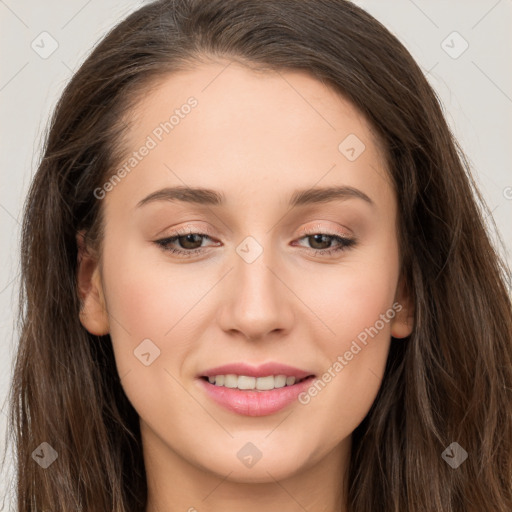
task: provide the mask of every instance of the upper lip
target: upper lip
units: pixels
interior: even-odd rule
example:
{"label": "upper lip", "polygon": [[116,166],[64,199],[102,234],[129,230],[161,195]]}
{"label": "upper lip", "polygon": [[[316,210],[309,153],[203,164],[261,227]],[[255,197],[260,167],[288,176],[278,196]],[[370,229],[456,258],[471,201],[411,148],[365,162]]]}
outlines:
{"label": "upper lip", "polygon": [[303,370],[284,364],[273,362],[266,363],[258,366],[252,366],[242,362],[237,363],[233,363],[215,367],[207,370],[201,373],[199,376],[208,377],[231,374],[255,377],[263,377],[273,375],[283,375],[289,377],[295,377],[298,379],[302,379],[311,375],[314,375],[313,372]]}

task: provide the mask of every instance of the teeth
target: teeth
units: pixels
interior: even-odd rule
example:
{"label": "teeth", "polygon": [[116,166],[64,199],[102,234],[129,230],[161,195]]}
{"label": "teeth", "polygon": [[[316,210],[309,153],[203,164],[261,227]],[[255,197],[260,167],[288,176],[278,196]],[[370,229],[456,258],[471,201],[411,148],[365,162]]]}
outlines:
{"label": "teeth", "polygon": [[296,378],[292,376],[293,377],[286,377],[286,385],[289,386],[294,384],[296,380]]}
{"label": "teeth", "polygon": [[233,388],[237,387],[238,383],[238,379],[237,375],[229,374],[224,376],[224,386],[229,388]]}
{"label": "teeth", "polygon": [[273,376],[268,376],[266,377],[261,377],[257,379],[257,384],[256,388],[259,390],[271,390],[278,386],[276,384],[276,378]]}
{"label": "teeth", "polygon": [[292,376],[288,377],[284,375],[268,376],[255,378],[255,377],[240,375],[229,374],[227,375],[208,376],[208,381],[213,384],[230,388],[237,388],[241,390],[258,390],[262,391],[276,389],[295,384],[296,378]]}
{"label": "teeth", "polygon": [[237,389],[244,389],[251,390],[255,389],[256,385],[256,379],[255,377],[243,376],[238,376],[238,378],[235,377],[235,381]]}

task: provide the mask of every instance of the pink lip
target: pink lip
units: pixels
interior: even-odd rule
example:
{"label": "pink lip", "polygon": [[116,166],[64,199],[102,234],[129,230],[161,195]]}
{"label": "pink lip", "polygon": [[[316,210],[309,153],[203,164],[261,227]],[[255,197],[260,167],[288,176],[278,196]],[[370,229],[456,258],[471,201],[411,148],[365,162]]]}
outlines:
{"label": "pink lip", "polygon": [[199,383],[210,397],[218,404],[233,412],[248,416],[263,416],[272,414],[282,409],[293,402],[297,400],[299,394],[306,390],[316,378],[312,376],[300,382],[291,386],[265,391],[239,390],[235,388],[228,388],[221,386],[217,386],[204,379],[198,379]]}
{"label": "pink lip", "polygon": [[255,377],[263,377],[273,375],[277,375],[294,376],[299,380],[315,373],[306,371],[283,364],[269,362],[256,367],[243,363],[237,363],[229,364],[212,368],[201,373],[199,376],[204,376],[208,377],[212,376],[232,374],[239,375],[243,375]]}
{"label": "pink lip", "polygon": [[[286,365],[275,363],[268,363],[255,367],[242,363],[235,363],[212,368],[202,373],[198,381],[209,397],[213,399],[216,403],[233,412],[248,416],[261,416],[273,414],[297,400],[299,394],[307,389],[315,378],[312,372],[305,371]],[[244,375],[255,377],[263,377],[271,375],[280,375],[291,376],[304,380],[293,385],[267,391],[253,390],[241,390],[219,386],[210,383],[204,377],[229,374]]]}

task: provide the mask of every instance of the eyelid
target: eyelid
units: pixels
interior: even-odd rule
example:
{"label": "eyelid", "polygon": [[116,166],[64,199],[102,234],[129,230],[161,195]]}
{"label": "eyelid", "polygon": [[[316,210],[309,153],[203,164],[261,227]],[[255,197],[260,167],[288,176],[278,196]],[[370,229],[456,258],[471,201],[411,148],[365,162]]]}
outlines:
{"label": "eyelid", "polygon": [[192,234],[199,233],[207,235],[211,237],[214,237],[212,230],[206,227],[202,227],[194,225],[187,224],[186,226],[182,226],[178,228],[172,228],[172,233],[168,237],[180,236],[188,234]]}
{"label": "eyelid", "polygon": [[339,236],[343,238],[352,238],[354,235],[348,232],[344,232],[338,229],[331,229],[324,227],[321,223],[317,223],[312,226],[304,227],[299,230],[299,232],[302,236],[320,233],[328,234],[334,236]]}

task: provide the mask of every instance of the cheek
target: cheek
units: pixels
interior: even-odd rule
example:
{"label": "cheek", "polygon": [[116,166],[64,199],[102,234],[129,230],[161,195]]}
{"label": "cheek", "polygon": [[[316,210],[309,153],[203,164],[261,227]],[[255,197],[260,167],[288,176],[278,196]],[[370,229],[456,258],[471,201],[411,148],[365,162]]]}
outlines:
{"label": "cheek", "polygon": [[389,335],[390,329],[389,320],[383,326],[379,316],[390,309],[394,301],[399,271],[398,251],[393,239],[382,236],[378,242],[369,247],[347,254],[346,258],[336,265],[327,266],[306,278],[301,278],[302,286],[301,296],[307,297],[308,303],[323,322],[325,335],[319,338],[325,342],[325,352],[333,355],[335,351],[343,350],[348,343],[366,329],[378,322],[379,331],[383,331],[383,335]]}
{"label": "cheek", "polygon": [[194,346],[195,337],[190,335],[196,321],[194,306],[206,292],[205,286],[190,281],[190,274],[186,280],[178,266],[173,274],[148,260],[148,252],[125,245],[121,254],[112,243],[110,252],[105,246],[104,270],[106,291],[110,322],[110,333],[118,372],[124,391],[138,414],[146,421],[155,421],[155,427],[168,423],[168,415],[178,411],[186,417],[194,417],[198,415],[197,405],[184,391],[182,385],[181,365]]}
{"label": "cheek", "polygon": [[109,245],[104,247],[104,284],[110,321],[110,331],[118,372],[121,377],[130,374],[130,382],[138,381],[140,388],[156,388],[162,385],[169,386],[169,374],[161,370],[166,369],[178,378],[180,362],[186,358],[186,353],[192,349],[191,336],[199,308],[195,308],[207,291],[207,283],[203,284],[190,280],[190,273],[185,273],[177,264],[173,273],[161,258],[157,262],[153,251],[125,243],[122,251],[117,249],[115,237],[113,237]]}
{"label": "cheek", "polygon": [[324,372],[300,399],[305,408],[320,424],[328,425],[337,432],[336,438],[347,436],[357,427],[367,414],[380,388],[391,341],[391,323],[397,312],[393,305],[399,270],[397,246],[392,241],[388,243],[384,240],[380,246],[346,259],[343,265],[333,271],[332,275],[325,274],[319,278],[308,280],[309,285],[315,280],[315,287],[308,287],[317,292],[309,294],[309,303],[317,312],[323,323],[317,330],[316,340],[325,357]]}
{"label": "cheek", "polygon": [[125,244],[123,251],[118,251],[115,246],[116,242],[114,237],[109,247],[105,247],[104,271],[109,310],[114,318],[112,329],[119,333],[119,323],[123,324],[124,330],[130,332],[132,339],[151,337],[162,340],[173,337],[174,329],[181,329],[194,315],[192,308],[201,298],[207,288],[200,280],[191,279],[191,272],[180,265],[170,265],[160,253],[158,248],[152,248],[135,240]]}

